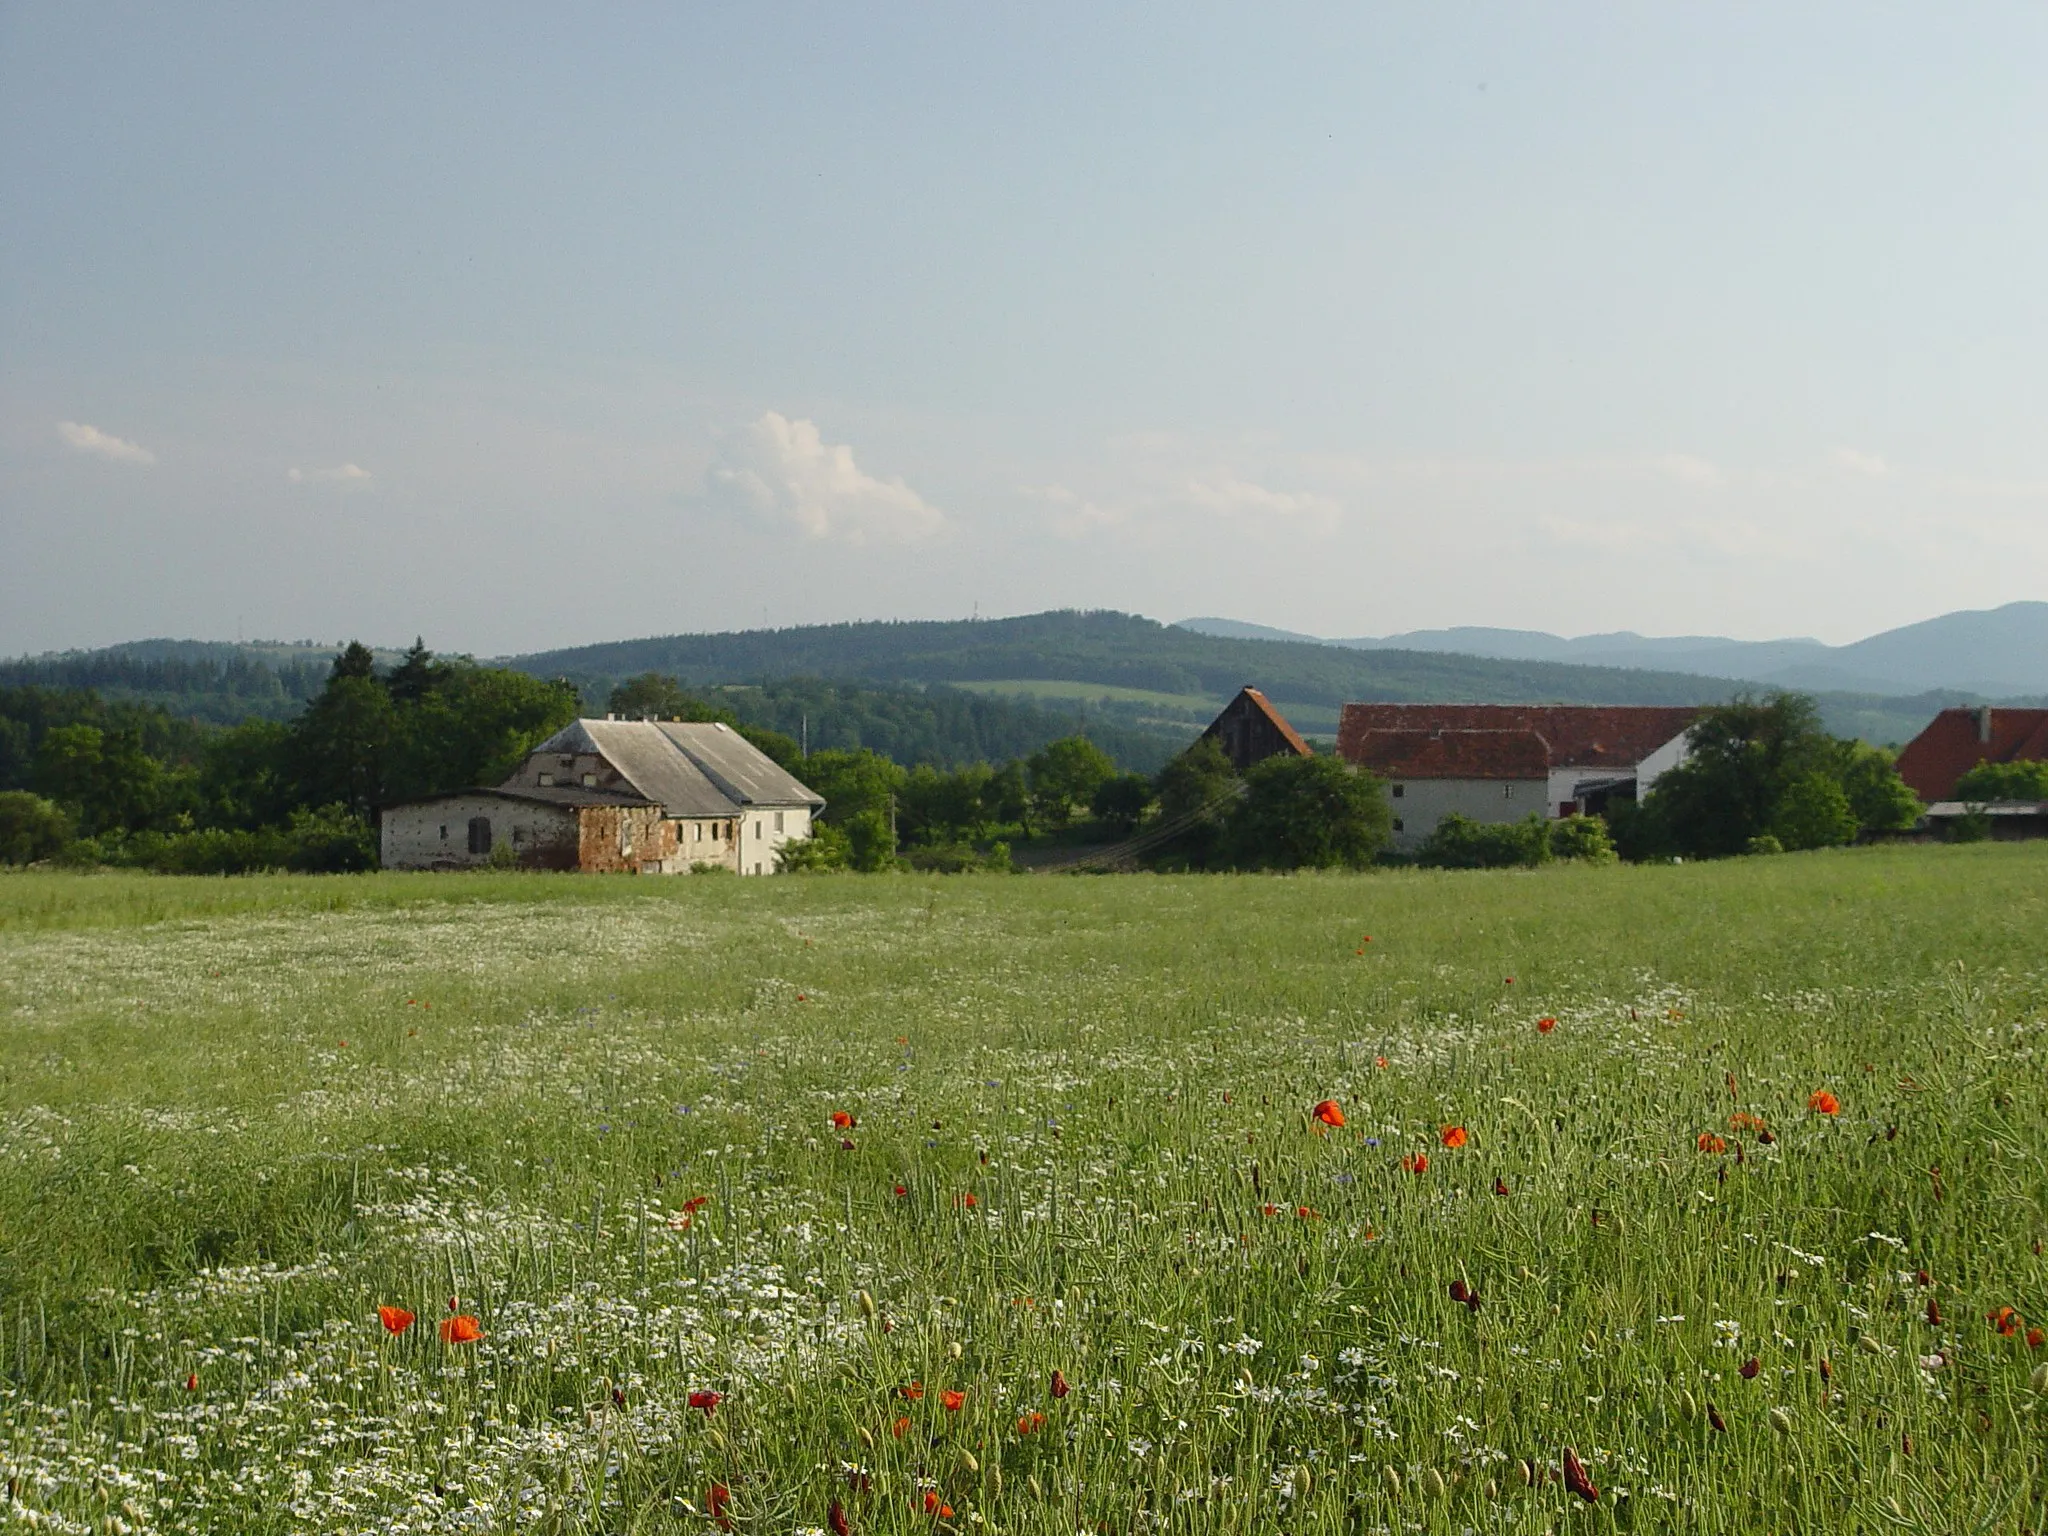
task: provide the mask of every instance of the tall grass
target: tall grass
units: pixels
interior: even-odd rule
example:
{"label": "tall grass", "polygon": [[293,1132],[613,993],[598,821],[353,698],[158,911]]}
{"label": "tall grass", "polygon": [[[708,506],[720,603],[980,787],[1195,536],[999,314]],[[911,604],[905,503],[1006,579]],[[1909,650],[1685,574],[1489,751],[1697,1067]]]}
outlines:
{"label": "tall grass", "polygon": [[[533,875],[192,880],[23,874],[0,881],[0,1447],[8,1518],[49,1529],[106,1531],[809,1530],[910,1531],[2041,1530],[2048,1410],[2027,1330],[2048,1323],[2047,848],[1862,850],[1709,866],[1299,878],[611,880]],[[1569,1445],[1601,1492],[1588,1504],[1558,1480]],[[442,1344],[438,1321],[474,1315],[482,1340]],[[379,1304],[418,1315],[390,1336]]]}

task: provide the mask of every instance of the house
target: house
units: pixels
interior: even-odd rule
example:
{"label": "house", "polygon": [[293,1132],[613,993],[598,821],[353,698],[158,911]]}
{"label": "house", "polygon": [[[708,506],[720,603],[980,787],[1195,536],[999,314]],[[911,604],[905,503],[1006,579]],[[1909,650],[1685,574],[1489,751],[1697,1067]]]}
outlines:
{"label": "house", "polygon": [[2048,710],[1984,707],[1946,708],[1901,751],[1896,766],[1903,781],[1930,807],[1953,800],[1957,783],[1966,772],[1983,762],[2004,763],[2048,758]]}
{"label": "house", "polygon": [[1446,815],[1455,813],[1480,822],[1506,823],[1537,813],[1549,818],[1600,812],[1614,798],[1632,799],[1647,794],[1658,776],[1685,759],[1687,731],[1701,712],[1697,707],[1555,706],[1354,703],[1345,705],[1340,718],[1337,754],[1387,781],[1393,812],[1393,848],[1413,853]]}
{"label": "house", "polygon": [[1928,805],[1923,822],[1924,832],[1945,840],[1961,840],[1973,835],[1986,839],[2006,841],[2048,837],[2048,801],[2010,800],[1976,804],[1944,799]]}
{"label": "house", "polygon": [[1202,734],[1206,738],[1215,739],[1239,775],[1258,761],[1278,755],[1312,756],[1313,750],[1256,687],[1244,686]]}
{"label": "house", "polygon": [[501,847],[527,867],[603,872],[678,873],[718,866],[746,876],[774,873],[783,844],[810,835],[812,820],[825,802],[735,731],[716,723],[608,720],[578,719],[541,744],[502,785],[446,794],[386,807],[379,816],[382,863],[386,868],[460,868],[486,864]]}

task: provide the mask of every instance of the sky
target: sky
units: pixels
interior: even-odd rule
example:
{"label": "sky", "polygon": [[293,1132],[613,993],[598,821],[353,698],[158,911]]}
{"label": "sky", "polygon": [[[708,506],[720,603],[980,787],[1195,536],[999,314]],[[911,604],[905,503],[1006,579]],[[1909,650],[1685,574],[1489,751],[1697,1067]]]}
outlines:
{"label": "sky", "polygon": [[1453,625],[1847,640],[1951,610],[2048,597],[2048,95],[2048,8],[1882,4],[986,5],[72,5],[0,4],[0,655],[155,637],[363,639],[493,655],[639,635],[850,620],[992,616],[1063,607],[1224,616],[1339,637]]}

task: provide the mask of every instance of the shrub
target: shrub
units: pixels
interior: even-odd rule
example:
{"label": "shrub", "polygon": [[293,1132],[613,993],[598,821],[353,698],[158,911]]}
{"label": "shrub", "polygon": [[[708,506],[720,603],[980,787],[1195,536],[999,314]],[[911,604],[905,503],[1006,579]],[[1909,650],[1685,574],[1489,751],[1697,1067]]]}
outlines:
{"label": "shrub", "polygon": [[1370,865],[1386,843],[1391,825],[1390,804],[1378,779],[1335,757],[1274,756],[1254,765],[1245,776],[1246,795],[1231,809],[1223,837],[1232,862],[1245,869],[1358,868]]}
{"label": "shrub", "polygon": [[1118,838],[1127,837],[1135,830],[1153,800],[1152,783],[1145,775],[1124,772],[1105,780],[1094,791],[1090,800],[1090,811],[1111,835]]}
{"label": "shrub", "polygon": [[1520,821],[1508,823],[1480,823],[1453,812],[1443,818],[1417,851],[1417,863],[1429,867],[1456,869],[1535,867],[1553,858],[1548,824],[1541,813],[1534,812]]}
{"label": "shrub", "polygon": [[1745,850],[1748,855],[1757,856],[1779,855],[1785,852],[1784,846],[1774,834],[1764,833],[1750,838]]}
{"label": "shrub", "polygon": [[72,830],[69,816],[53,802],[26,791],[0,791],[0,863],[24,864],[52,858],[60,854],[71,841]]}
{"label": "shrub", "polygon": [[852,850],[850,840],[844,828],[825,822],[813,821],[810,837],[785,841],[778,853],[778,871],[788,873],[816,873],[849,868]]}
{"label": "shrub", "polygon": [[1855,840],[1858,828],[1857,818],[1840,781],[1822,772],[1812,772],[1794,781],[1780,798],[1768,830],[1788,850],[1804,850],[1845,845]]}
{"label": "shrub", "polygon": [[1553,858],[1596,863],[1616,862],[1618,855],[1605,823],[1598,817],[1574,815],[1550,823],[1548,829],[1549,850]]}
{"label": "shrub", "polygon": [[1962,776],[1956,785],[1955,798],[1961,801],[1978,804],[1999,801],[2029,801],[2048,800],[2048,761],[2022,760],[2008,763],[1980,763]]}

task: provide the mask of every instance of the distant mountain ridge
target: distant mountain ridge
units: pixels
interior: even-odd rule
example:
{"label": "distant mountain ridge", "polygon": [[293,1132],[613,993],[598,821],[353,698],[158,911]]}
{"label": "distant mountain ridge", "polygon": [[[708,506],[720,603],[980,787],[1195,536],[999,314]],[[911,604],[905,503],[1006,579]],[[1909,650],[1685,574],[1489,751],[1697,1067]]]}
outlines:
{"label": "distant mountain ridge", "polygon": [[1177,627],[1217,637],[1315,643],[1353,650],[1427,651],[1503,660],[1555,662],[1684,673],[1791,688],[1898,695],[1948,689],[1990,696],[2048,693],[2048,602],[2022,601],[1991,609],[1953,612],[1837,647],[1809,638],[1749,642],[1709,636],[1648,637],[1626,631],[1569,638],[1543,632],[1477,627],[1420,630],[1387,636],[1328,639],[1222,618],[1185,618]]}

